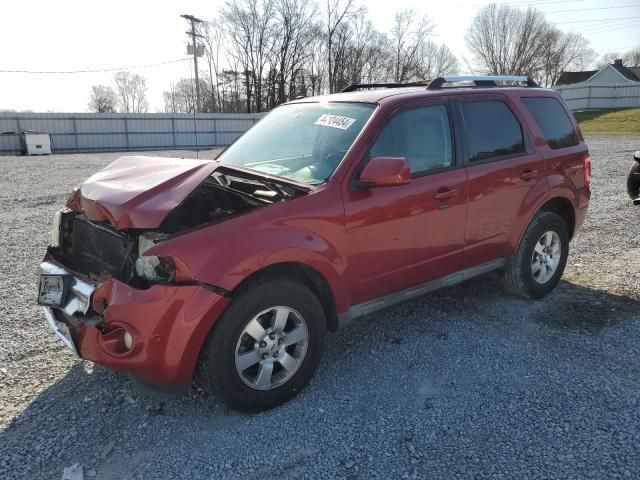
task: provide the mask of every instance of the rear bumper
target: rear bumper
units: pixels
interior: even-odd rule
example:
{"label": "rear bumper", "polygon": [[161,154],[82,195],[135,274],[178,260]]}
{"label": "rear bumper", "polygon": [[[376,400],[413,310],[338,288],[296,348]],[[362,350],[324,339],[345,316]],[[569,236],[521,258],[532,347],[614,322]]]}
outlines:
{"label": "rear bumper", "polygon": [[[193,374],[201,347],[209,331],[229,303],[229,299],[198,285],[179,286],[173,285],[154,285],[145,290],[136,289],[114,279],[109,279],[94,285],[74,276],[75,285],[86,284],[90,286],[89,299],[90,308],[84,312],[67,307],[74,299],[73,293],[63,308],[44,307],[46,320],[66,345],[83,358],[112,369],[130,373],[148,382],[163,384],[184,384],[189,382]],[[132,341],[130,348],[126,348],[123,338],[124,331],[130,334]],[[68,326],[71,339],[65,339],[65,333],[58,322]],[[53,264],[57,268],[64,268]]]}

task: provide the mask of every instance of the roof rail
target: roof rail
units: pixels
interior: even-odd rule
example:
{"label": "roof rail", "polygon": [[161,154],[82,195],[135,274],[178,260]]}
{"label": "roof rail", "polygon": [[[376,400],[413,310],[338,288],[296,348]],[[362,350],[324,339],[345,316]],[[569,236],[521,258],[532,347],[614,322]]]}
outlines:
{"label": "roof rail", "polygon": [[352,92],[352,91],[368,89],[375,88],[396,88],[404,86],[399,83],[381,83],[361,84],[355,83],[346,87],[339,92],[341,93]]}
{"label": "roof rail", "polygon": [[[540,87],[537,83],[526,76],[445,76],[443,77],[439,77],[433,80],[428,84],[427,89],[432,90],[443,88],[443,85],[449,83],[461,83],[472,82],[476,86],[485,86],[495,87],[502,86],[495,82],[506,82],[510,83],[523,84],[528,87]],[[513,85],[504,85],[508,87]]]}

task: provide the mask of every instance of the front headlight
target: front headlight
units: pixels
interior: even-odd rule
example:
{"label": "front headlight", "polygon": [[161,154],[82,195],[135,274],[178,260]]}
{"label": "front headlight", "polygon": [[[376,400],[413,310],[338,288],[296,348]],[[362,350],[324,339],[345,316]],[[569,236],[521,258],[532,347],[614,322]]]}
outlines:
{"label": "front headlight", "polygon": [[147,234],[141,234],[138,239],[138,258],[135,263],[136,274],[140,277],[152,281],[172,281],[175,279],[176,271],[175,263],[171,257],[147,256],[143,254],[155,245],[154,238]]}
{"label": "front headlight", "polygon": [[170,257],[146,256],[142,255],[135,261],[135,267],[137,275],[151,281],[174,281],[176,270],[174,260]]}

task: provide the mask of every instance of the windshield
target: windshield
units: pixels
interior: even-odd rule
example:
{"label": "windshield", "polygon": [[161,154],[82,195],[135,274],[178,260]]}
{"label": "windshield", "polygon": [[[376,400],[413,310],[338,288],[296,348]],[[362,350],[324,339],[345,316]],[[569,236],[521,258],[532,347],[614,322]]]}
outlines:
{"label": "windshield", "polygon": [[317,184],[324,182],[334,171],[375,109],[375,105],[359,103],[304,103],[285,105],[274,110],[229,147],[220,158],[223,163],[241,166],[306,183]]}

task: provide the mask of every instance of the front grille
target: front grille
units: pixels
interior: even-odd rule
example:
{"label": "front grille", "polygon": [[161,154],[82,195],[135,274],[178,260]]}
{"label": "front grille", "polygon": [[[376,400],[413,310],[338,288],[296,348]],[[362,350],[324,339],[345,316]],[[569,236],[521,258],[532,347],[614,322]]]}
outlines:
{"label": "front grille", "polygon": [[131,256],[134,242],[126,236],[111,229],[107,226],[91,222],[83,216],[76,216],[73,220],[73,224],[70,237],[70,247],[67,260],[68,266],[77,272],[87,275],[93,274],[98,275],[105,273],[124,281],[130,280],[133,270],[133,262]]}

